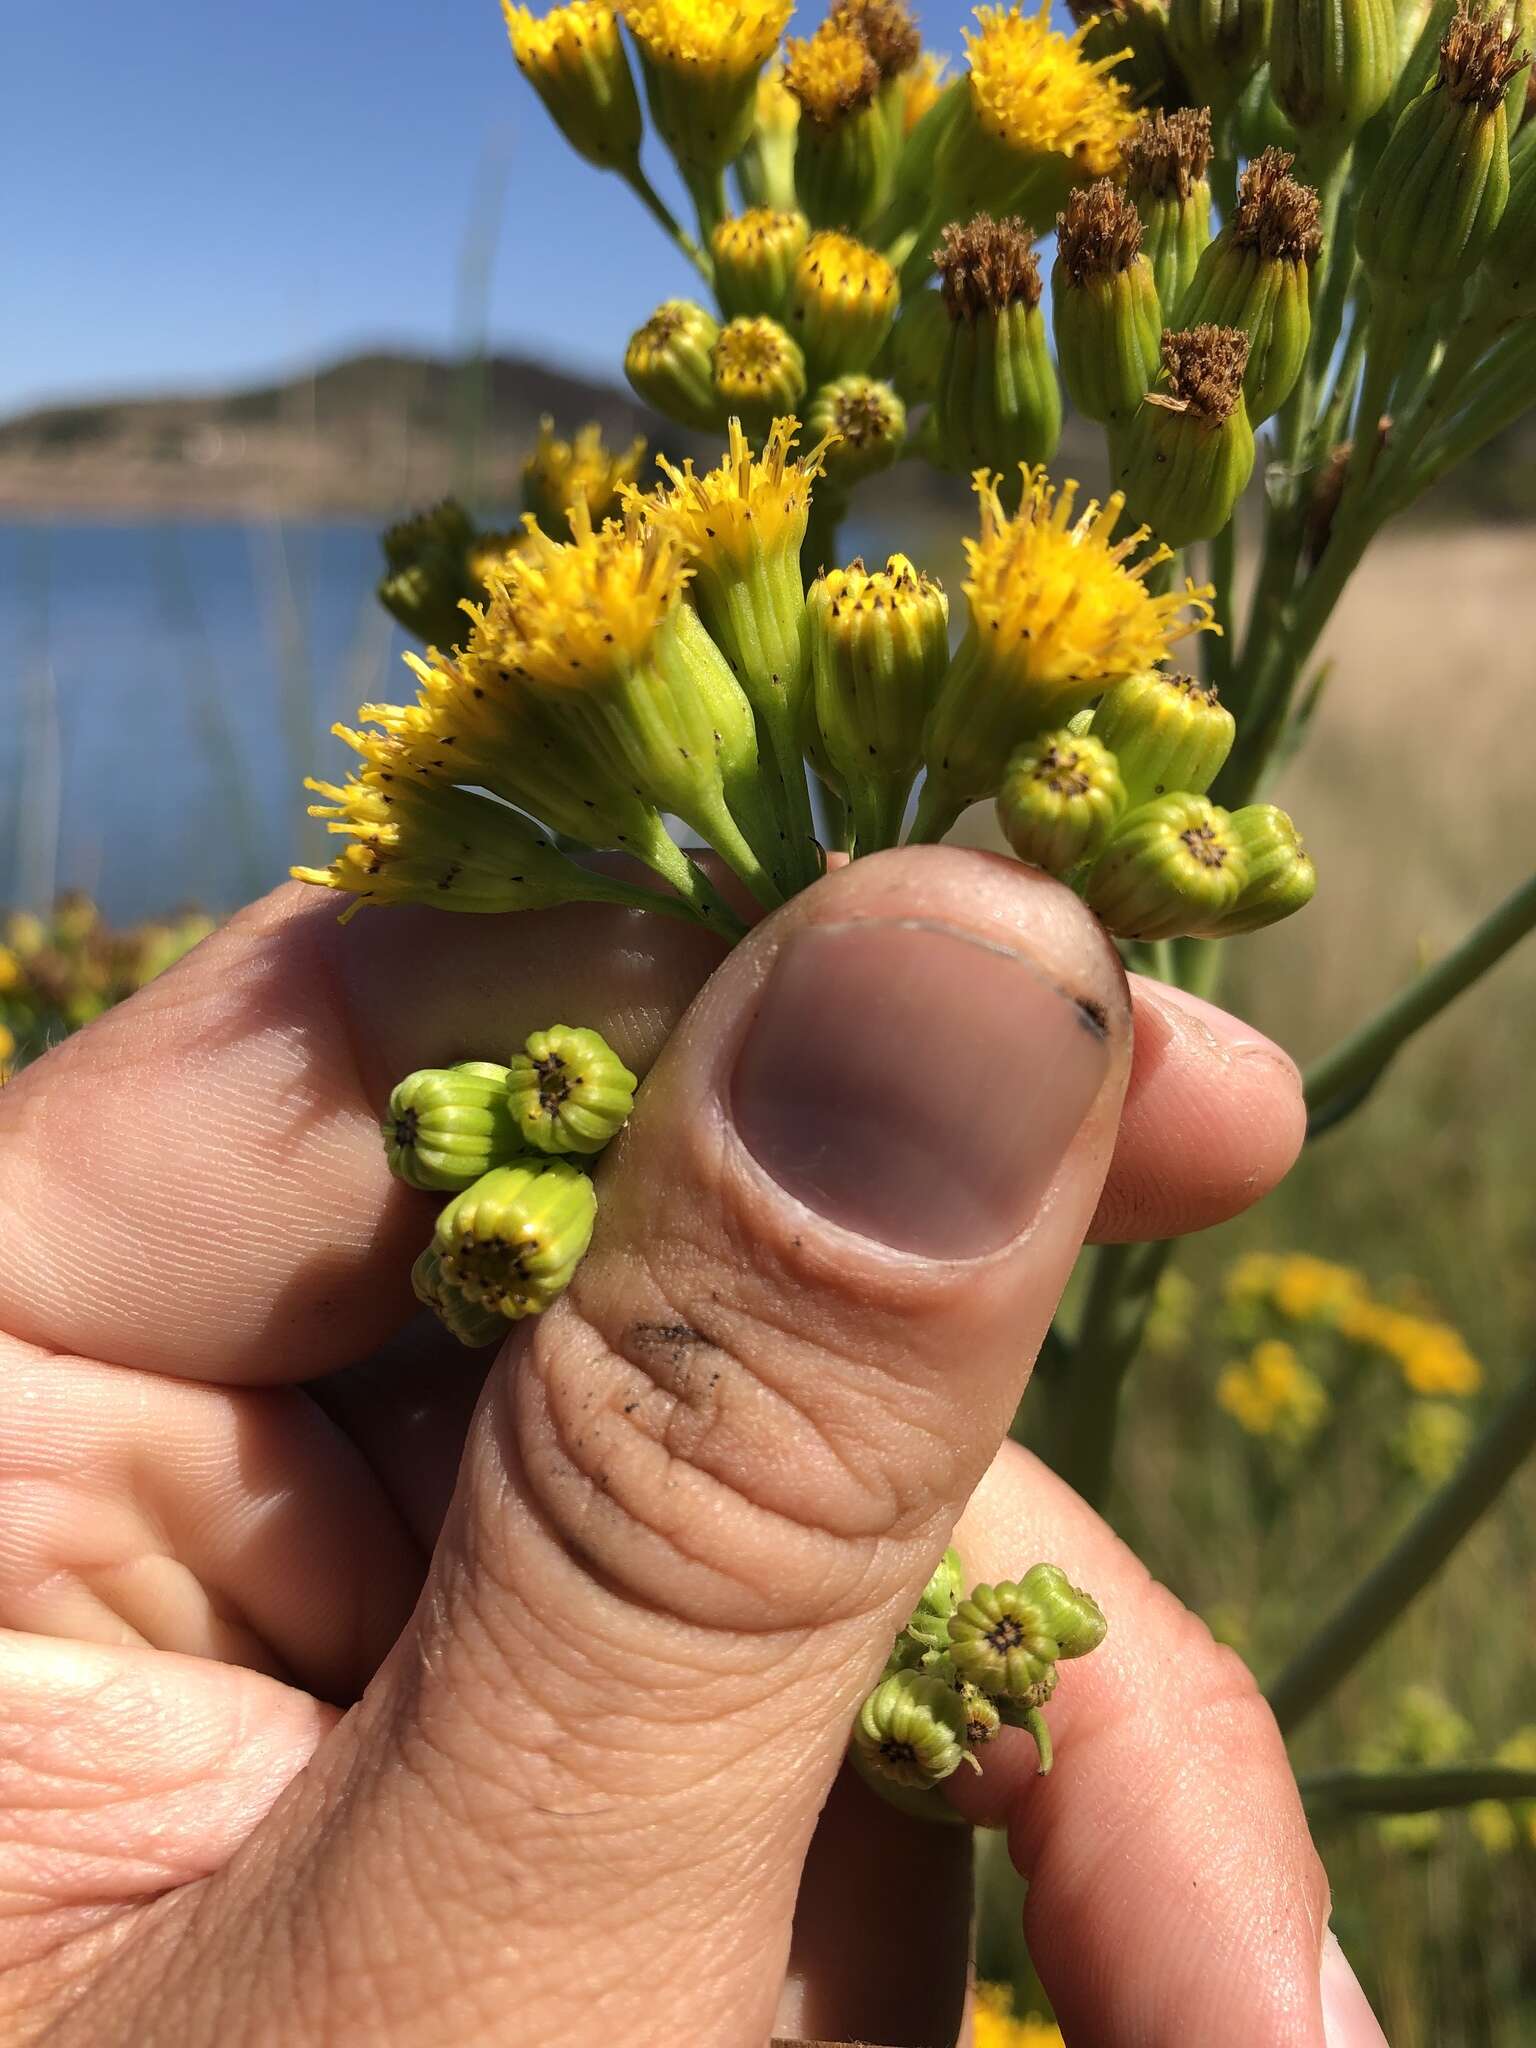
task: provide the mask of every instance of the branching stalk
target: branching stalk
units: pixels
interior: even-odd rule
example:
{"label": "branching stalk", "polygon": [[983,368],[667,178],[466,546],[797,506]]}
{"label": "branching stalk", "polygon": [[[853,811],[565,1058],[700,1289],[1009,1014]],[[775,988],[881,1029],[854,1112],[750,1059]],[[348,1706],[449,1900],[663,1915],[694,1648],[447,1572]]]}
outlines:
{"label": "branching stalk", "polygon": [[1465,1807],[1488,1799],[1505,1803],[1536,1799],[1536,1771],[1489,1764],[1374,1772],[1343,1768],[1306,1774],[1297,1781],[1309,1818],[1315,1823],[1357,1816],[1427,1812]]}

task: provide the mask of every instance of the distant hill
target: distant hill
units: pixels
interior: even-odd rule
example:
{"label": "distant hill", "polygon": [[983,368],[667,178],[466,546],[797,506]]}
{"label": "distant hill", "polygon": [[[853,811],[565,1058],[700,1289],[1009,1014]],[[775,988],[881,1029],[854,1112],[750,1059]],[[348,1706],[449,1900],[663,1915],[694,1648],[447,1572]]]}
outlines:
{"label": "distant hill", "polygon": [[[499,355],[467,366],[413,353],[364,353],[291,380],[211,395],[107,400],[39,409],[0,422],[0,514],[97,514],[114,517],[268,515],[385,518],[462,486],[465,450],[472,451],[474,491],[483,502],[510,504],[517,498],[519,469],[547,412],[563,433],[591,418],[620,446],[644,433],[654,446],[681,453],[702,447],[618,387],[562,373],[525,358]],[[1430,511],[1440,516],[1518,519],[1536,516],[1536,421],[1529,418],[1437,494]],[[952,500],[956,482],[906,464],[878,485],[882,512]],[[1073,418],[1054,468],[1099,491],[1104,487],[1103,445],[1096,431]]]}

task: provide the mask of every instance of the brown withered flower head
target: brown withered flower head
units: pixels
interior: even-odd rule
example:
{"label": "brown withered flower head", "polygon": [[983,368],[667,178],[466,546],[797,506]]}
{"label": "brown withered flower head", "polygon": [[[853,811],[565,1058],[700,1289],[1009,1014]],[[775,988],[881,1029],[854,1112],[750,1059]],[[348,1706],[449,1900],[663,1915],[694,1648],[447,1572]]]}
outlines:
{"label": "brown withered flower head", "polygon": [[997,220],[982,212],[963,225],[954,222],[944,229],[942,245],[934,254],[945,307],[952,321],[973,321],[1022,300],[1031,309],[1040,303],[1042,284],[1029,227],[1015,216]]}
{"label": "brown withered flower head", "polygon": [[1243,330],[1204,325],[1192,329],[1163,333],[1160,348],[1168,389],[1164,392],[1149,392],[1147,402],[1195,415],[1217,425],[1232,415],[1241,396],[1250,347],[1249,337]]}
{"label": "brown withered flower head", "polygon": [[1169,114],[1158,111],[1147,114],[1122,149],[1130,196],[1188,199],[1192,186],[1206,177],[1213,152],[1211,116],[1208,108],[1183,108]]}
{"label": "brown withered flower head", "polygon": [[1319,196],[1313,188],[1289,176],[1294,159],[1289,152],[1273,147],[1264,150],[1243,175],[1232,219],[1233,242],[1241,249],[1256,249],[1264,261],[1314,262],[1321,248]]}
{"label": "brown withered flower head", "polygon": [[1057,220],[1059,261],[1074,283],[1081,287],[1127,269],[1140,251],[1143,231],[1138,212],[1112,180],[1104,179],[1073,191]]}

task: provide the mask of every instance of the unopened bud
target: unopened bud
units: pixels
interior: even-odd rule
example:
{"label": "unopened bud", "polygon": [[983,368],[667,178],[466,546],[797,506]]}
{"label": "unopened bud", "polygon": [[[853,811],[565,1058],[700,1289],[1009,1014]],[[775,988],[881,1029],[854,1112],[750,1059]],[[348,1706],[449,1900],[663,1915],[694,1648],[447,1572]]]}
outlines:
{"label": "unopened bud", "polygon": [[1021,1582],[1021,1590],[1035,1603],[1057,1645],[1058,1658],[1070,1660],[1089,1654],[1101,1645],[1107,1633],[1107,1622],[1099,1605],[1088,1593],[1072,1584],[1060,1567],[1044,1562],[1032,1567]]}
{"label": "unopened bud", "polygon": [[390,1171],[413,1187],[437,1191],[464,1190],[492,1168],[522,1154],[524,1147],[507,1098],[508,1069],[497,1064],[475,1061],[445,1069],[431,1068],[411,1073],[392,1090],[382,1133]]}
{"label": "unopened bud", "polygon": [[711,237],[715,290],[723,311],[729,319],[765,315],[779,320],[784,316],[794,264],[809,237],[809,225],[799,211],[782,212],[769,208],[753,208],[742,214],[723,219]]}
{"label": "unopened bud", "polygon": [[457,501],[450,498],[385,530],[382,538],[387,570],[376,591],[382,604],[407,630],[426,645],[447,648],[459,644],[469,632],[469,622],[461,603],[484,595],[472,571],[471,558],[476,539],[474,525]]}
{"label": "unopened bud", "polygon": [[946,227],[942,247],[935,255],[949,330],[933,400],[935,458],[945,467],[968,474],[995,461],[1008,473],[1015,465],[1047,462],[1059,443],[1062,417],[1060,393],[1040,305],[1042,286],[1029,228],[1019,219],[998,220],[981,213],[963,227]]}
{"label": "unopened bud", "polygon": [[1278,410],[1288,396],[1304,363],[1310,336],[1310,271],[1320,248],[1317,192],[1287,175],[1293,160],[1285,150],[1267,149],[1243,174],[1233,215],[1205,251],[1180,309],[1181,323],[1243,330],[1250,342],[1242,389],[1250,426],[1256,427]]}
{"label": "unopened bud", "polygon": [[1270,30],[1271,0],[1170,0],[1169,35],[1171,46],[1196,99],[1220,115],[1230,110],[1265,55]]}
{"label": "unopened bud", "polygon": [[507,1317],[474,1301],[444,1275],[438,1253],[429,1246],[414,1262],[411,1275],[413,1289],[418,1300],[432,1311],[442,1325],[467,1348],[480,1348],[502,1341],[508,1333]]}
{"label": "unopened bud", "polygon": [[863,232],[874,223],[889,199],[900,140],[881,97],[882,73],[861,35],[834,17],[825,20],[812,38],[788,43],[784,84],[801,106],[795,173],[800,204],[813,227]]}
{"label": "unopened bud", "polygon": [[960,1603],[949,1624],[951,1658],[959,1677],[993,1697],[1005,1697],[1022,1706],[1041,1706],[1054,1690],[1059,1646],[1046,1613],[1027,1580],[978,1585]]}
{"label": "unopened bud", "polygon": [[524,1144],[542,1153],[596,1154],[618,1133],[632,1111],[637,1080],[599,1034],[592,1030],[561,1025],[531,1033],[507,1069],[506,1088],[510,1111]]}
{"label": "unopened bud", "polygon": [[891,384],[855,374],[833,381],[814,394],[805,416],[806,437],[812,446],[828,441],[823,458],[824,472],[834,496],[844,493],[860,481],[891,466],[901,456],[906,434],[906,407]]}
{"label": "unopened bud", "polygon": [[966,1758],[967,1713],[959,1693],[940,1677],[919,1671],[903,1671],[883,1680],[866,1699],[853,1728],[853,1747],[857,1760],[876,1776],[910,1789],[928,1789],[949,1778]]}
{"label": "unopened bud", "polygon": [[1117,186],[1107,179],[1073,193],[1058,221],[1058,252],[1052,275],[1053,323],[1062,377],[1073,403],[1084,416],[1107,425],[1119,425],[1135,413],[1158,367],[1162,316],[1152,267],[1141,251],[1143,228],[1138,212]]}
{"label": "unopened bud", "polygon": [[661,305],[630,339],[623,364],[630,384],[642,400],[678,423],[702,431],[714,430],[722,418],[714,388],[711,355],[721,329],[709,312],[690,301],[670,300]]}
{"label": "unopened bud", "polygon": [[1208,934],[1234,906],[1247,880],[1247,864],[1228,814],[1200,795],[1177,794],[1158,799],[1128,813],[1088,877],[1083,897],[1111,932],[1121,937],[1151,940]]}
{"label": "unopened bud", "polygon": [[[1525,319],[1536,313],[1536,146],[1527,145],[1512,154],[1508,202],[1488,249],[1482,280],[1487,309],[1496,320]],[[1531,126],[1531,134],[1536,137],[1536,125]]]}
{"label": "unopened bud", "polygon": [[967,1681],[961,1681],[956,1688],[965,1711],[967,1744],[973,1749],[984,1745],[995,1738],[1004,1724],[997,1702],[979,1687]]}
{"label": "unopened bud", "polygon": [[1130,808],[1171,793],[1204,794],[1211,786],[1229,754],[1235,737],[1234,716],[1220,703],[1215,686],[1184,673],[1157,668],[1114,685],[1094,713],[1092,735],[1115,752]]}
{"label": "unopened bud", "polygon": [[1211,191],[1207,177],[1213,149],[1210,109],[1201,107],[1146,115],[1125,146],[1126,191],[1143,224],[1142,250],[1152,269],[1164,318],[1174,317],[1211,235]]}
{"label": "unopened bud", "polygon": [[1126,806],[1125,789],[1115,757],[1108,747],[1092,736],[1076,736],[1064,729],[1027,742],[1011,757],[997,800],[997,815],[1003,834],[1019,857],[1061,878],[1102,851]]}
{"label": "unopened bud", "polygon": [[795,413],[806,390],[805,360],[798,345],[777,321],[760,316],[730,321],[719,333],[711,357],[716,408],[719,414],[737,417],[750,438],[765,439],[775,419]]}
{"label": "unopened bud", "polygon": [[516,60],[567,141],[585,159],[606,168],[625,168],[637,163],[643,122],[614,7],[606,0],[571,0],[538,20],[529,9],[503,0],[503,11]]}
{"label": "unopened bud", "polygon": [[850,236],[835,232],[823,232],[813,235],[796,262],[791,283],[788,325],[802,347],[813,384],[870,368],[891,327],[899,300],[896,272],[885,257]]}
{"label": "unopened bud", "polygon": [[1249,348],[1248,337],[1242,330],[1205,326],[1162,336],[1163,382],[1148,394],[1123,434],[1118,477],[1133,515],[1148,524],[1161,542],[1176,548],[1212,536],[1228,523],[1254,466],[1255,444],[1242,393]]}
{"label": "unopened bud", "polygon": [[513,1320],[545,1310],[566,1288],[591,1238],[597,1201],[590,1178],[561,1159],[497,1167],[452,1200],[439,1216],[433,1240],[443,1274],[473,1302]]}
{"label": "unopened bud", "polygon": [[947,1548],[935,1569],[919,1601],[919,1609],[947,1619],[954,1612],[962,1595],[964,1581],[962,1560],[958,1551],[952,1546]]}
{"label": "unopened bud", "polygon": [[1398,22],[1393,0],[1275,0],[1269,43],[1270,84],[1276,104],[1288,117],[1306,147],[1308,163],[1324,167],[1336,161],[1357,134],[1388,99],[1398,67]]}
{"label": "unopened bud", "polygon": [[1226,937],[1255,931],[1286,918],[1307,905],[1316,891],[1316,872],[1289,814],[1272,805],[1259,803],[1231,813],[1229,824],[1240,848],[1248,877],[1234,905],[1208,933],[1213,937]]}
{"label": "unopened bud", "polygon": [[881,357],[881,366],[888,369],[892,382],[910,405],[933,397],[949,332],[949,321],[940,292],[931,286],[903,297],[900,310]]}

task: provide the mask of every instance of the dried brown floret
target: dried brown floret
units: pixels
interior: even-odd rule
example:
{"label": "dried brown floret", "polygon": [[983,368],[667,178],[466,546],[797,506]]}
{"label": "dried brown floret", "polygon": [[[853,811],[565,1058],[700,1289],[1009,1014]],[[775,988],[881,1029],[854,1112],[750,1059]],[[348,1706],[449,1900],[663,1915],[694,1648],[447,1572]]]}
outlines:
{"label": "dried brown floret", "polygon": [[912,16],[899,0],[843,0],[828,17],[836,26],[856,34],[864,44],[884,80],[893,78],[913,68],[921,53],[920,34]]}
{"label": "dried brown floret", "polygon": [[1033,252],[1031,230],[1017,216],[996,220],[983,212],[964,225],[952,223],[944,229],[942,247],[934,253],[944,302],[951,319],[975,321],[988,312],[995,313],[1018,301],[1033,309],[1040,302],[1042,286],[1038,263]]}
{"label": "dried brown floret", "polygon": [[1477,104],[1491,111],[1500,104],[1513,78],[1525,64],[1529,53],[1521,48],[1518,25],[1503,34],[1500,13],[1474,13],[1466,0],[1461,0],[1440,47],[1439,78],[1453,97],[1462,104]]}
{"label": "dried brown floret", "polygon": [[831,127],[872,102],[880,84],[880,69],[859,34],[829,19],[807,40],[791,40],[787,45],[783,84],[800,105],[804,116],[822,127]]}
{"label": "dried brown floret", "polygon": [[1249,337],[1241,330],[1204,325],[1188,330],[1163,333],[1160,350],[1168,388],[1165,393],[1148,393],[1148,400],[1174,410],[1193,413],[1214,424],[1229,418],[1240,400],[1250,347]]}
{"label": "dried brown floret", "polygon": [[1059,259],[1067,275],[1081,287],[1127,269],[1141,250],[1142,224],[1134,206],[1111,180],[1103,178],[1089,187],[1074,189],[1057,221]]}
{"label": "dried brown floret", "polygon": [[1242,177],[1232,220],[1233,243],[1241,249],[1257,249],[1263,260],[1296,263],[1315,261],[1321,247],[1319,197],[1314,189],[1288,175],[1294,160],[1289,152],[1271,146],[1254,160]]}
{"label": "dried brown floret", "polygon": [[1160,111],[1147,114],[1123,148],[1130,197],[1187,198],[1193,185],[1206,177],[1213,151],[1211,116],[1208,108],[1182,108],[1168,115]]}

